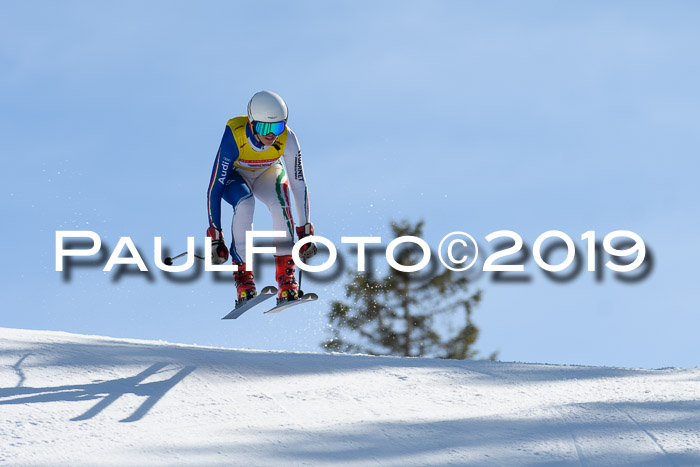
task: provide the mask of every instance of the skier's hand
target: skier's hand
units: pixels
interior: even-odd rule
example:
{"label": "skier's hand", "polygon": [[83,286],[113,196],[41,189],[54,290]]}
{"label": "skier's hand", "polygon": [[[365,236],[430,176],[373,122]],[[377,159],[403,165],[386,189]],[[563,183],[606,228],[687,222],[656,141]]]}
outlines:
{"label": "skier's hand", "polygon": [[[299,253],[300,257],[306,259],[310,258],[317,253],[317,245],[313,242],[309,242],[311,243],[307,243],[300,248]],[[312,223],[308,223],[302,226],[296,228],[297,235],[300,240],[305,237],[314,235],[314,228]]]}
{"label": "skier's hand", "polygon": [[227,247],[226,247],[222,231],[215,228],[216,227],[211,226],[207,230],[207,236],[212,238],[212,264],[220,265],[224,263],[228,260],[229,254]]}

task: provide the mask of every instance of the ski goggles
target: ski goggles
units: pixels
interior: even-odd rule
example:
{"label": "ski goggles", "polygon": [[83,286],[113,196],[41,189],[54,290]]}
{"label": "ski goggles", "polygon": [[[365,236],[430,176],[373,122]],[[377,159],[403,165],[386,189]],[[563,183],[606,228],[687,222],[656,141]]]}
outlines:
{"label": "ski goggles", "polygon": [[271,123],[267,122],[254,122],[254,129],[256,133],[261,135],[266,136],[271,133],[277,136],[283,133],[286,123],[283,121],[279,122],[275,122]]}

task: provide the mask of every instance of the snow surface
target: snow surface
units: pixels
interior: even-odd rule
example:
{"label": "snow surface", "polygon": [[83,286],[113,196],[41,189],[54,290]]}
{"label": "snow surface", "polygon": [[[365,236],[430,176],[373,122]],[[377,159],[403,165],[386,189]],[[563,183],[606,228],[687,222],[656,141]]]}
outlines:
{"label": "snow surface", "polygon": [[42,331],[0,329],[0,462],[14,465],[177,464],[278,465],[651,465],[700,465],[700,369],[647,370],[472,361],[416,359],[220,349]]}

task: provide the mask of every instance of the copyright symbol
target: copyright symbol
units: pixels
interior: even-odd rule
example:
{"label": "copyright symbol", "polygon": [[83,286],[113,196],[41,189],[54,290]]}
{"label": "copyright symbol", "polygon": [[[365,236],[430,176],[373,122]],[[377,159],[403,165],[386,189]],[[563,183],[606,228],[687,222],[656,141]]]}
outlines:
{"label": "copyright symbol", "polygon": [[[441,241],[438,248],[439,258],[442,264],[447,268],[453,271],[464,271],[472,267],[476,261],[478,256],[478,247],[474,238],[470,235],[464,232],[458,231],[447,234]],[[446,249],[448,258],[450,262],[448,265],[443,256],[443,245],[452,237],[454,237],[448,244]],[[451,266],[450,264],[458,265],[466,263],[471,257],[463,251],[465,249],[474,251],[471,254],[472,260],[465,266],[459,267]],[[455,245],[461,245],[461,253],[457,259],[455,256]]]}

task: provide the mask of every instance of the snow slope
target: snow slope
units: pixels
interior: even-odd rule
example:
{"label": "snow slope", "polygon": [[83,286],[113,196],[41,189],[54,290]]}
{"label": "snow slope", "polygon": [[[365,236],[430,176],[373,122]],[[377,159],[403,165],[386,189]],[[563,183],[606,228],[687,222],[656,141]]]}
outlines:
{"label": "snow slope", "polygon": [[48,332],[0,329],[0,464],[122,464],[335,465],[606,465],[700,465],[700,369],[641,370],[472,361],[471,362],[231,350]]}

